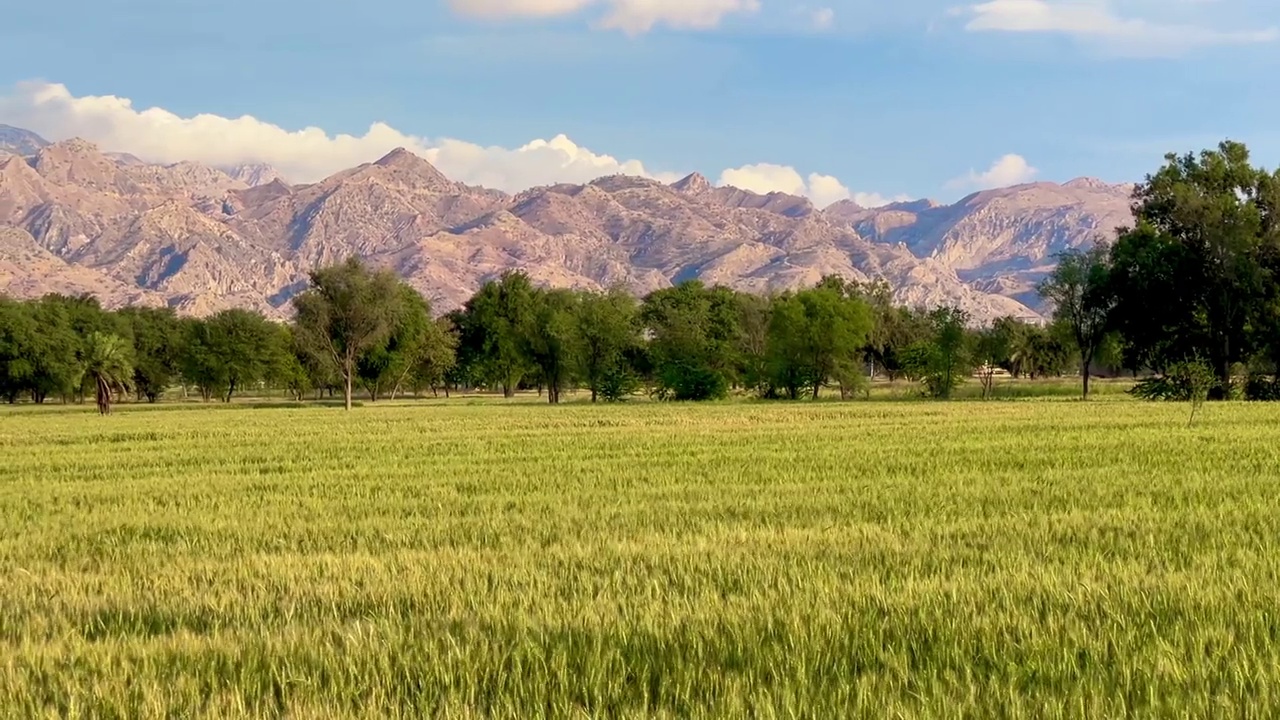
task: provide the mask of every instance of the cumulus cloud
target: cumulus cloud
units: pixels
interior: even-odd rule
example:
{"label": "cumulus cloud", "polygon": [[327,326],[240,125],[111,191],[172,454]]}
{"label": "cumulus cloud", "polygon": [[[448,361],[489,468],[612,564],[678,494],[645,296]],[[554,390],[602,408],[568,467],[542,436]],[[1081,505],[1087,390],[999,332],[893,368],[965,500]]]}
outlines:
{"label": "cumulus cloud", "polygon": [[893,202],[908,200],[907,195],[888,198],[876,193],[853,192],[834,176],[812,173],[806,178],[792,167],[768,163],[759,163],[726,170],[720,176],[719,183],[758,193],[780,192],[808,197],[818,208],[824,208],[837,201],[851,199],[862,207],[879,207]]}
{"label": "cumulus cloud", "polygon": [[676,176],[651,172],[638,160],[621,160],[583,148],[562,134],[549,140],[535,140],[517,149],[486,147],[457,139],[429,139],[403,133],[384,123],[374,123],[363,135],[329,134],[315,126],[292,132],[250,116],[231,118],[208,114],[184,118],[160,108],[136,109],[129,99],[112,96],[74,96],[62,84],[20,83],[11,94],[0,96],[0,119],[55,140],[81,136],[106,150],[131,153],[148,162],[167,163],[190,160],[222,167],[254,162],[271,164],[293,182],[312,182],[343,169],[374,160],[399,146],[425,157],[452,179],[508,191],[557,182],[585,182],[600,176],[619,173],[672,179]]}
{"label": "cumulus cloud", "polygon": [[966,8],[970,17],[966,30],[1032,33],[1059,33],[1087,41],[1105,43],[1116,51],[1137,54],[1172,54],[1196,47],[1266,43],[1280,39],[1280,30],[1274,27],[1254,30],[1236,31],[1217,30],[1204,25],[1164,24],[1141,18],[1120,16],[1108,0],[1076,0],[1053,2],[1047,0],[990,0]]}
{"label": "cumulus cloud", "polygon": [[621,30],[629,34],[645,33],[660,23],[676,29],[706,30],[717,27],[725,16],[737,13],[752,13],[760,8],[759,0],[450,0],[449,5],[459,14],[489,19],[515,17],[551,17],[574,14],[590,6],[605,5],[604,16],[597,21],[597,28]]}
{"label": "cumulus cloud", "polygon": [[994,162],[987,171],[980,173],[971,170],[967,175],[951,180],[946,186],[955,189],[973,189],[977,190],[1004,187],[1030,182],[1038,173],[1038,169],[1031,166],[1025,158],[1016,154],[1006,154]]}
{"label": "cumulus cloud", "polygon": [[[210,114],[182,117],[161,108],[137,109],[129,99],[113,96],[74,96],[63,84],[19,83],[10,94],[0,96],[0,121],[29,129],[53,141],[78,137],[94,142],[106,151],[129,153],[149,162],[170,163],[188,160],[221,167],[262,162],[273,166],[292,182],[314,182],[334,173],[376,159],[401,146],[427,159],[452,179],[514,193],[535,186],[563,182],[583,183],[605,175],[626,174],[673,182],[682,174],[652,171],[639,160],[617,158],[581,147],[562,133],[548,140],[537,139],[516,148],[485,146],[454,138],[430,139],[404,133],[384,123],[375,123],[362,135],[330,134],[315,126],[293,132],[250,116],[231,118]],[[865,207],[877,206],[906,197],[888,198],[872,193],[853,193],[834,176],[813,173],[806,178],[790,166],[759,164],[724,171],[719,182],[762,193],[777,191],[806,196],[821,207],[849,197]]]}

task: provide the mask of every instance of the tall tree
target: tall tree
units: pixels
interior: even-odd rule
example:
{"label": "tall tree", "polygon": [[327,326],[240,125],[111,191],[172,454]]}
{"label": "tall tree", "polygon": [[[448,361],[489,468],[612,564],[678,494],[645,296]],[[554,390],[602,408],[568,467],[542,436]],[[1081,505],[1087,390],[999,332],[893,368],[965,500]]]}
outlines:
{"label": "tall tree", "polygon": [[1111,252],[1117,306],[1116,319],[1134,357],[1133,361],[1160,369],[1201,356],[1211,362],[1217,381],[1211,397],[1225,398],[1231,390],[1231,366],[1246,359],[1263,344],[1256,329],[1267,324],[1259,316],[1274,295],[1276,236],[1274,176],[1252,166],[1245,145],[1226,140],[1214,150],[1166,156],[1166,164],[1135,189],[1133,209],[1137,223],[1131,228],[1123,228]]}
{"label": "tall tree", "polygon": [[948,398],[973,366],[974,356],[969,334],[965,329],[969,322],[969,314],[957,307],[943,306],[932,310],[928,317],[933,332],[927,341],[919,341],[908,347],[904,353],[904,361],[909,377],[922,378],[930,396]]}
{"label": "tall tree", "polygon": [[426,351],[434,329],[429,302],[417,290],[405,283],[400,283],[398,311],[393,325],[385,341],[372,346],[360,355],[357,364],[358,374],[373,400],[377,400],[381,392],[389,391],[393,399],[399,393]]}
{"label": "tall tree", "polygon": [[645,330],[651,337],[648,348],[648,359],[651,363],[658,396],[663,399],[684,400],[705,400],[725,397],[735,374],[738,361],[735,342],[740,333],[738,306],[734,292],[725,288],[706,288],[701,281],[691,280],[650,293],[642,303],[641,318]]}
{"label": "tall tree", "polygon": [[581,340],[577,315],[579,311],[579,297],[571,291],[563,289],[549,289],[535,291],[532,315],[526,338],[529,356],[539,371],[547,393],[548,402],[554,404],[559,403],[562,391],[571,383],[574,372],[579,364]]}
{"label": "tall tree", "polygon": [[90,333],[107,331],[101,311],[94,301],[55,295],[47,295],[34,303],[30,308],[37,330],[28,349],[32,369],[28,380],[32,401],[42,403],[51,395],[82,397],[81,386],[84,374],[79,358],[84,349],[84,341]]}
{"label": "tall tree", "polygon": [[94,384],[97,405],[100,415],[107,415],[111,413],[112,396],[114,392],[126,393],[133,374],[131,359],[132,349],[129,343],[119,336],[93,331],[86,338],[80,359],[86,382]]}
{"label": "tall tree", "polygon": [[386,340],[398,317],[401,298],[398,279],[391,272],[370,270],[357,258],[352,257],[340,264],[317,269],[310,273],[310,287],[293,299],[296,316],[295,326],[299,342],[313,354],[333,364],[343,381],[344,403],[347,410],[351,410],[354,382],[357,375],[357,363],[362,353]]}
{"label": "tall tree", "polygon": [[1082,384],[1082,397],[1087,400],[1089,392],[1090,369],[1097,353],[1111,327],[1113,309],[1116,303],[1111,281],[1109,247],[1099,243],[1087,251],[1072,250],[1059,255],[1057,268],[1039,286],[1039,294],[1053,305],[1054,320],[1068,329],[1080,361]]}
{"label": "tall tree", "polygon": [[457,361],[458,335],[450,317],[446,316],[436,320],[431,324],[423,349],[412,372],[411,378],[415,392],[426,387],[436,393],[443,386],[448,397],[448,378]]}
{"label": "tall tree", "polygon": [[527,275],[521,271],[508,271],[497,280],[487,282],[467,303],[458,319],[462,350],[472,375],[487,385],[501,387],[505,397],[513,397],[522,380],[535,367],[529,352],[528,340],[534,313],[535,291]]}
{"label": "tall tree", "polygon": [[591,402],[596,402],[605,384],[628,372],[626,353],[640,344],[638,306],[634,297],[620,288],[613,288],[604,293],[584,293],[580,295],[576,318],[581,347],[579,358],[581,375],[591,393]]}
{"label": "tall tree", "polygon": [[133,339],[133,385],[138,397],[152,403],[157,402],[181,372],[183,332],[180,322],[171,308],[136,307],[123,309],[118,313],[123,322],[129,326]]}
{"label": "tall tree", "polygon": [[38,329],[30,304],[17,302],[0,296],[0,394],[10,404],[16,403],[19,397],[30,390],[32,378],[35,372],[34,349],[37,341]]}
{"label": "tall tree", "polygon": [[206,319],[189,319],[184,322],[182,373],[187,382],[196,385],[207,402],[215,393],[225,402],[230,402],[236,392],[266,379],[279,362],[283,341],[279,328],[258,313],[242,309],[226,309]]}

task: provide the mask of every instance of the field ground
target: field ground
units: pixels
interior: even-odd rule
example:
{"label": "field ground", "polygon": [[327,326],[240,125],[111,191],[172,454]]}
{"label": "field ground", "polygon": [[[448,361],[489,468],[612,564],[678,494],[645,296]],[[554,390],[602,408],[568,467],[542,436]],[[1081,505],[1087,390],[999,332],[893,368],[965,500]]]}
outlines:
{"label": "field ground", "polygon": [[1189,428],[1185,404],[1146,404],[1111,396],[1092,401],[645,404],[555,407],[488,400],[367,404],[349,414],[326,407],[127,406],[105,419],[82,407],[0,409],[0,717],[973,717],[1265,717],[1280,707],[1280,406],[1257,404],[1209,405]]}

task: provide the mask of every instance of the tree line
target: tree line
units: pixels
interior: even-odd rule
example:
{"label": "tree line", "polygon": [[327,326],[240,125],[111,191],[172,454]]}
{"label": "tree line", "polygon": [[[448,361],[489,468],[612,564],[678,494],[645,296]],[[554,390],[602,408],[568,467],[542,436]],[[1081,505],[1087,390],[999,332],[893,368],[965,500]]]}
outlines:
{"label": "tree line", "polygon": [[582,388],[595,401],[615,402],[643,392],[662,400],[709,400],[738,391],[767,399],[817,398],[827,388],[847,399],[865,391],[871,374],[916,381],[925,395],[947,399],[961,382],[976,376],[986,397],[993,392],[997,374],[1046,378],[1079,369],[1084,397],[1094,373],[1146,375],[1135,392],[1145,397],[1185,397],[1199,383],[1213,397],[1276,398],[1280,340],[1280,175],[1253,168],[1243,145],[1226,141],[1216,150],[1166,158],[1167,164],[1134,191],[1135,226],[1120,229],[1116,242],[1064,254],[1038,290],[1054,309],[1052,322],[1043,327],[1006,316],[978,329],[958,307],[912,308],[896,305],[884,281],[856,282],[829,275],[812,287],[762,297],[692,280],[637,298],[619,288],[598,292],[537,287],[519,270],[486,282],[462,307],[437,318],[423,295],[388,271],[372,269],[356,258],[311,272],[308,287],[292,300],[293,320],[283,324],[247,310],[226,310],[207,318],[178,317],[171,309],[135,307],[106,312],[92,298],[52,295],[33,301],[0,300],[0,396],[9,402],[95,399],[102,413],[126,393],[152,403],[175,391],[228,402],[238,393],[272,387],[302,399],[311,394],[341,394],[348,409],[360,389],[371,399],[479,388],[511,394],[534,389],[555,404],[567,390]]}
{"label": "tree line", "polygon": [[663,400],[709,400],[744,391],[768,399],[816,398],[828,387],[846,399],[865,389],[870,373],[919,381],[925,393],[944,398],[979,365],[999,366],[1016,376],[1061,375],[1071,364],[1072,353],[1059,332],[1005,317],[986,330],[970,330],[967,315],[954,307],[925,310],[896,306],[884,281],[861,283],[828,276],[814,287],[765,297],[690,281],[638,298],[620,288],[597,292],[537,287],[522,271],[509,272],[485,284],[463,307],[436,318],[423,295],[387,271],[373,270],[356,258],[311,272],[309,288],[293,299],[294,320],[284,324],[247,310],[228,309],[206,318],[181,317],[169,308],[133,307],[107,312],[91,297],[48,296],[27,302],[0,298],[0,396],[9,402],[82,401],[94,396],[104,413],[124,394],[149,403],[173,393],[229,402],[239,393],[276,389],[300,400],[313,394],[341,395],[348,407],[359,390],[372,399],[479,388],[510,395],[534,389],[555,404],[567,390],[583,389],[592,401],[615,402],[643,392]]}

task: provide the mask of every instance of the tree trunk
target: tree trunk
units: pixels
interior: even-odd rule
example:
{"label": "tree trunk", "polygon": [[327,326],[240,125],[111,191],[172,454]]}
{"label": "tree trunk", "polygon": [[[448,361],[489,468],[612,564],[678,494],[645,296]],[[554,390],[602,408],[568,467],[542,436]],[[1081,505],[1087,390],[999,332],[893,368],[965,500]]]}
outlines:
{"label": "tree trunk", "polygon": [[234,379],[232,379],[229,384],[228,391],[225,397],[224,402],[229,403],[232,398],[236,383]]}
{"label": "tree trunk", "polygon": [[353,373],[350,367],[344,370],[344,401],[345,409],[349,412],[352,408],[352,377]]}
{"label": "tree trunk", "polygon": [[96,379],[96,387],[97,391],[96,395],[97,405],[100,415],[109,415],[111,398],[109,387],[101,376]]}
{"label": "tree trunk", "polygon": [[1081,375],[1082,373],[1082,399],[1087,400],[1089,394],[1090,372],[1091,360],[1085,357],[1082,361]]}
{"label": "tree trunk", "polygon": [[[1219,362],[1216,371],[1218,379],[1218,386],[1216,393],[1211,391],[1210,399],[1226,400],[1230,398],[1231,380],[1231,365],[1229,357],[1226,353],[1226,349],[1224,347],[1224,356]],[[1224,342],[1224,345],[1230,346]]]}

